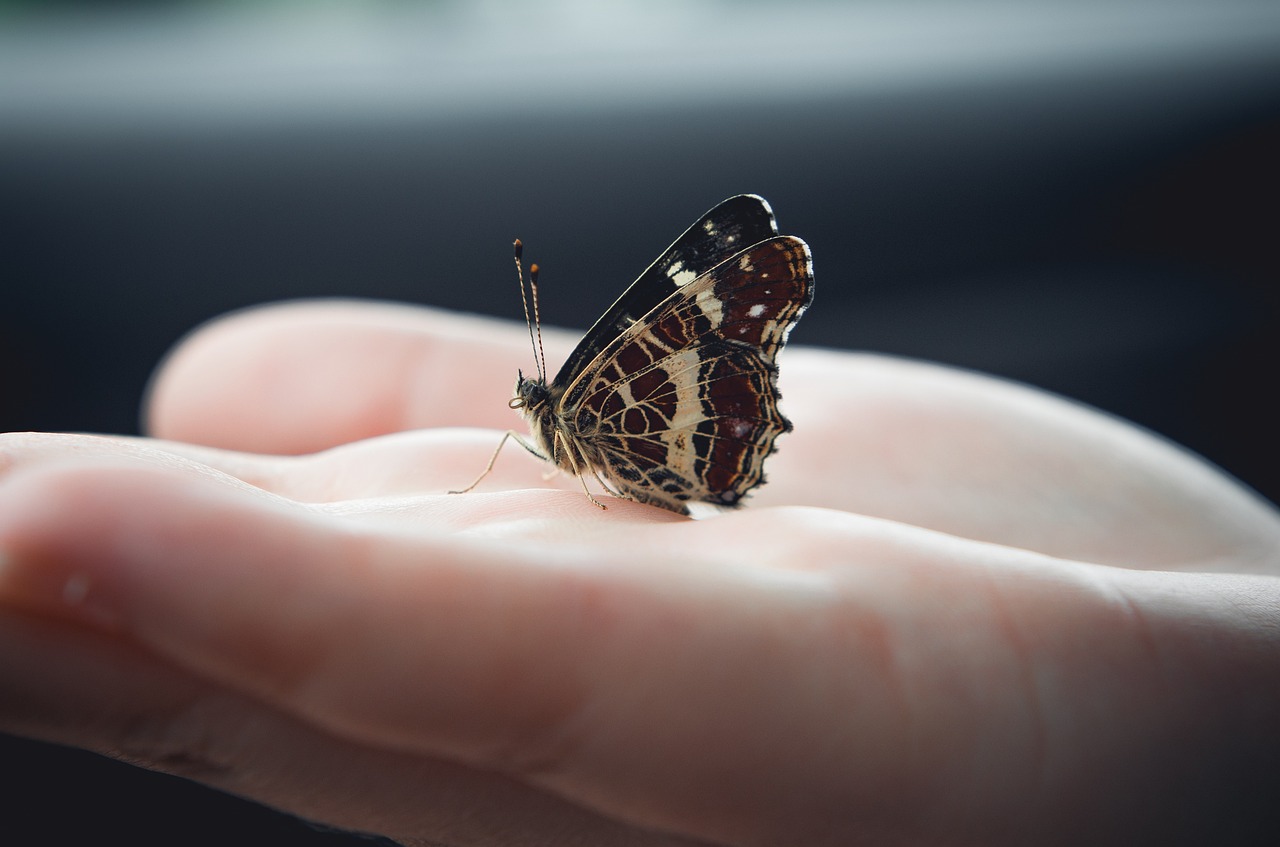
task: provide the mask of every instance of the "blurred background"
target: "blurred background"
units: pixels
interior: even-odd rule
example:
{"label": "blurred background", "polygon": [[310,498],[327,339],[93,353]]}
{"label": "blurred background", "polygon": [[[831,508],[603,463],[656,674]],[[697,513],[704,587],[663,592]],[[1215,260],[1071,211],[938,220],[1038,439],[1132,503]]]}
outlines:
{"label": "blurred background", "polygon": [[[732,193],[759,192],[772,203],[783,231],[805,237],[814,251],[818,296],[792,342],[902,354],[1008,376],[1100,407],[1191,447],[1275,501],[1280,498],[1274,371],[1280,351],[1280,5],[1272,0],[853,0],[756,0],[260,2],[0,3],[0,428],[138,432],[141,397],[156,360],[191,328],[227,310],[285,298],[338,296],[389,299],[519,318],[509,244],[518,235],[542,270],[542,312],[548,323],[583,328],[698,214]],[[119,835],[136,844],[367,844],[186,783],[91,756],[18,739],[0,739],[6,828],[39,825],[45,844]]]}

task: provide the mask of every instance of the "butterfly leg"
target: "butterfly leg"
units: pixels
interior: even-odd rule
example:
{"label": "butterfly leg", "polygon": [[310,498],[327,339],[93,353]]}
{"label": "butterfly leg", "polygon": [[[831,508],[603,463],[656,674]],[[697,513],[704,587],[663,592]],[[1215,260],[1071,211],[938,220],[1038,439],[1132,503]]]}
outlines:
{"label": "butterfly leg", "polygon": [[[573,473],[579,480],[582,486],[584,493],[590,502],[603,510],[607,510],[607,506],[596,499],[591,493],[587,487],[585,479],[574,455],[574,451],[565,444],[566,448],[563,453],[568,459]],[[556,431],[555,440],[553,446],[553,455],[556,451],[556,447],[564,442],[560,435],[559,431]],[[592,474],[599,478],[593,469]]]}
{"label": "butterfly leg", "polygon": [[490,458],[484,471],[468,486],[459,490],[449,490],[448,494],[460,494],[469,492],[476,488],[493,469],[502,448],[508,439],[513,439],[531,453],[546,461],[551,460],[534,447],[528,443],[518,434],[512,430],[508,430],[504,434]]}

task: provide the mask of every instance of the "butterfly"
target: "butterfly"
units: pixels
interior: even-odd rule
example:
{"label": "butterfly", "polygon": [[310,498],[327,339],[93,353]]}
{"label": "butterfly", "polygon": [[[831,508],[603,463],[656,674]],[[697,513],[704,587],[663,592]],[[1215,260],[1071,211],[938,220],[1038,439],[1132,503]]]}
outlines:
{"label": "butterfly", "polygon": [[[513,431],[506,432],[481,476],[460,494],[475,487],[491,470],[508,437],[532,453],[579,478],[591,502],[605,509],[585,486],[589,473],[611,494],[688,515],[692,502],[732,508],[764,480],[763,465],[778,436],[793,428],[778,408],[776,357],[793,326],[813,299],[811,252],[801,238],[779,235],[771,207],[762,197],[746,194],[728,198],[704,214],[631,284],[585,335],[552,381],[547,382],[537,302],[537,265],[530,266],[530,298],[525,297],[520,242],[516,240],[516,263],[531,341],[537,326],[535,378],[519,372],[511,407],[520,411],[531,425],[532,444]],[[534,304],[533,321],[529,321],[529,298]]]}

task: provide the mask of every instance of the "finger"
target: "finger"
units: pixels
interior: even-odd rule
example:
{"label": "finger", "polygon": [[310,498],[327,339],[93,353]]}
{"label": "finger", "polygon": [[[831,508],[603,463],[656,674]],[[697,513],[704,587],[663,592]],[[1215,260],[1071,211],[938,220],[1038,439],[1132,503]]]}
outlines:
{"label": "finger", "polygon": [[[1070,558],[1169,567],[1221,558],[1222,545],[1241,542],[1237,521],[1204,520],[1227,486],[1184,454],[1106,418],[1052,397],[991,379],[893,359],[797,349],[784,351],[780,377],[784,411],[796,424],[767,463],[768,484],[753,492],[752,504],[807,504],[847,510]],[[164,437],[258,452],[299,453],[409,428],[467,423],[504,428],[523,425],[505,406],[514,369],[529,356],[527,330],[516,325],[406,307],[360,303],[309,303],[255,309],[211,324],[179,348],[158,375],[152,395],[152,429]],[[422,445],[426,454],[406,455],[387,491],[398,492],[419,481],[422,490],[452,490],[469,484],[488,462],[477,439],[450,458],[446,439]],[[304,499],[336,499],[349,493],[332,479],[378,479],[388,465],[350,452],[293,467],[301,481],[267,486]],[[526,464],[521,457],[503,457],[489,486]],[[1181,527],[1185,529],[1156,539],[1134,527]],[[1253,503],[1254,527],[1273,522],[1267,510]],[[552,362],[567,339],[552,335]]]}
{"label": "finger", "polygon": [[[693,667],[732,641],[732,631],[714,625],[708,634],[688,605],[715,587],[704,579],[673,594],[662,578],[602,564],[598,553],[566,543],[555,546],[555,559],[534,556],[518,543],[404,533],[381,537],[339,526],[330,517],[286,504],[248,499],[237,490],[199,480],[130,468],[65,469],[11,475],[0,492],[0,548],[10,557],[0,587],[3,602],[47,615],[69,615],[128,637],[187,670],[264,702],[356,744],[410,751],[525,780],[567,781],[557,792],[635,822],[696,833],[713,822],[684,820],[649,798],[633,806],[630,789],[654,790],[655,769],[672,763],[646,762],[630,778],[626,762],[611,761],[659,724],[672,720],[676,737],[661,744],[665,756],[680,756],[673,742],[692,743],[685,695],[692,691],[699,715],[712,692],[705,683],[724,678],[717,666]],[[785,582],[774,584],[775,609],[794,610]],[[692,652],[682,658],[668,639],[693,635]],[[675,701],[661,679],[665,662],[678,676]],[[640,576],[634,607],[623,574]],[[633,709],[647,702],[657,710],[650,718]],[[720,632],[715,644],[699,643],[703,635]],[[669,574],[669,565],[657,562],[655,573]],[[623,548],[633,554],[642,544],[634,540]]]}
{"label": "finger", "polygon": [[[271,573],[285,582],[310,580],[307,571],[326,547],[344,557],[365,543],[366,536],[338,531],[323,514],[279,500],[256,497],[242,488],[227,486],[209,478],[139,467],[91,464],[78,466],[63,465],[9,474],[0,490],[0,510],[4,524],[0,529],[0,594],[20,608],[44,614],[73,610],[73,617],[145,644],[206,678],[223,681],[251,697],[265,695],[303,721],[320,716],[319,725],[333,729],[349,743],[359,745],[371,734],[385,747],[397,737],[377,729],[377,716],[366,716],[350,722],[353,713],[335,723],[329,705],[312,712],[335,692],[321,693],[337,680],[328,674],[342,672],[339,666],[355,656],[334,642],[305,648],[300,642],[288,647],[272,638],[264,641],[256,626],[242,628],[248,619],[232,614],[215,623],[210,617],[199,625],[240,631],[237,648],[259,656],[257,667],[231,668],[239,660],[227,655],[219,659],[206,652],[201,660],[185,650],[171,653],[159,641],[150,642],[139,627],[111,607],[112,585],[154,583],[158,573],[128,576],[123,562],[147,560],[173,577],[172,567],[182,561],[182,568],[222,567],[214,563],[226,556],[237,558],[251,550],[258,552],[243,561],[272,583]],[[501,702],[498,690],[515,680],[495,674],[493,657],[471,655],[465,638],[457,645],[452,637],[431,649],[440,651],[434,667],[427,665],[414,671],[414,678],[430,689],[439,684],[473,704],[478,700]],[[386,610],[331,607],[306,611],[305,590],[287,607],[270,608],[278,600],[260,594],[252,609],[237,602],[243,613],[257,617],[279,636],[278,624],[287,621],[286,630],[298,625],[341,629],[353,622],[351,615],[380,617]],[[455,704],[439,704],[452,716],[441,729],[451,740],[445,748],[461,745],[463,763],[478,758],[474,745],[480,736],[484,750],[518,748],[510,736],[519,726],[488,734],[502,720],[490,716],[462,731],[451,723],[461,716]],[[499,779],[494,802],[528,793],[522,803],[508,807],[508,814],[530,805],[545,806],[560,819],[568,813],[543,798],[542,792],[514,792]],[[483,629],[509,625],[493,607],[486,616],[482,611],[472,622]],[[602,843],[614,843],[622,829],[601,819],[583,831],[597,830],[611,836]],[[340,568],[352,567],[344,578],[362,579],[358,573],[374,563],[358,555]],[[557,691],[543,691],[529,703],[536,712],[562,696]],[[413,547],[414,569],[432,560],[430,547],[423,542]],[[106,571],[91,573],[83,570],[84,557],[97,558],[101,553]],[[238,588],[224,585],[230,592],[213,601],[218,607],[243,590],[257,592],[243,581]],[[52,590],[57,597],[51,605],[33,599],[43,589]],[[398,662],[400,650],[392,643],[377,647]],[[377,692],[358,693],[353,689],[341,696],[363,701]],[[451,586],[447,573],[440,588],[451,594],[463,586]],[[652,836],[637,843],[677,843],[667,838]],[[430,602],[411,613],[433,615]],[[385,702],[395,713],[403,707],[392,697]],[[453,772],[447,767],[442,775],[425,772],[427,778],[442,779]],[[429,727],[433,710],[429,707],[414,723],[424,718]],[[600,512],[589,504],[581,511],[593,517]],[[413,744],[416,759],[429,745]],[[461,611],[455,602],[439,597],[446,607]],[[459,767],[465,788],[469,766]],[[338,575],[332,572],[317,575],[325,582]],[[281,677],[282,661],[293,668]],[[472,670],[468,663],[478,660],[481,666]],[[524,660],[532,663],[533,655],[526,653]],[[491,802],[482,796],[471,802]],[[405,558],[396,567],[410,565]]]}
{"label": "finger", "polygon": [[[304,585],[316,577],[321,596],[350,579],[352,603],[330,606],[321,613],[326,629],[358,628],[358,618],[368,614],[432,618],[452,631],[424,632],[421,647],[439,653],[421,668],[428,691],[443,683],[452,694],[440,706],[447,725],[470,712],[477,701],[503,702],[496,689],[508,685],[518,694],[521,681],[510,673],[521,665],[536,667],[538,633],[530,629],[525,649],[505,658],[486,652],[495,646],[484,634],[502,635],[527,615],[526,601],[541,609],[551,599],[543,592],[522,593],[514,583],[495,594],[493,584],[520,576],[507,563],[510,543],[482,546],[460,565],[459,545],[475,548],[476,542],[423,532],[384,537],[317,511],[208,478],[143,468],[91,464],[53,467],[8,475],[0,492],[0,546],[8,559],[2,585],[9,598],[52,598],[52,605],[28,604],[40,610],[71,611],[91,622],[147,640],[151,623],[164,630],[161,617],[139,627],[116,593],[156,588],[183,571],[203,573],[224,585],[208,599],[205,622],[192,625],[220,630],[257,661],[236,669],[239,659],[184,656],[185,664],[218,678],[224,671],[238,687],[287,699],[297,696],[304,715],[310,687],[318,694],[335,682],[353,648],[401,660],[405,644],[284,644],[280,639],[322,623]],[[522,728],[525,713],[555,714],[571,696],[554,684],[545,688],[528,678],[529,697],[510,704],[515,724],[491,737],[478,726],[446,732],[446,746],[475,757],[474,744],[513,748],[517,739],[502,737]],[[414,603],[380,610],[366,604],[387,589],[400,594],[391,584],[407,577],[417,584]],[[409,719],[397,695],[384,701],[395,720],[430,721],[430,711]],[[463,605],[474,635],[457,640]],[[585,515],[598,516],[599,510],[574,498]],[[246,569],[238,574],[223,567],[233,559]],[[458,713],[454,696],[464,698],[467,707]],[[348,726],[356,736],[373,728]],[[346,692],[363,702],[370,693]],[[249,586],[260,579],[267,594]]]}
{"label": "finger", "polygon": [[753,505],[800,504],[824,506],[894,520],[968,538],[1034,550],[1057,557],[1131,567],[1223,569],[1237,567],[1276,572],[1271,552],[1280,542],[1276,509],[1201,459],[1138,428],[1065,399],[996,378],[905,360],[802,348],[786,351],[780,374],[784,409],[796,424],[767,463],[769,482],[753,499]]}
{"label": "finger", "polygon": [[[505,428],[518,421],[507,407],[517,370],[531,361],[527,331],[515,324],[412,307],[351,302],[318,302],[269,306],[231,315],[200,329],[176,349],[156,374],[148,401],[148,426],[159,437],[253,452],[288,454],[306,453],[381,434],[416,428],[466,425]],[[555,331],[545,333],[552,354],[565,345]]]}
{"label": "finger", "polygon": [[[381,539],[337,526],[325,515],[281,504],[248,501],[239,491],[153,471],[98,468],[12,474],[0,491],[0,546],[10,558],[0,586],[3,602],[43,614],[68,615],[131,639],[182,667],[356,744],[414,752],[529,781],[566,780],[561,796],[587,796],[626,819],[676,830],[712,826],[652,805],[656,762],[645,763],[629,777],[617,761],[602,774],[592,760],[615,758],[621,751],[595,748],[634,744],[658,724],[670,721],[678,740],[691,741],[687,695],[701,715],[712,705],[706,681],[724,678],[722,665],[697,668],[703,686],[688,687],[690,662],[709,657],[683,594],[643,581],[675,605],[623,602],[609,575],[624,573],[569,545],[557,548],[557,559],[532,562],[518,543],[471,543],[462,557],[457,539],[405,533]],[[664,662],[679,672],[678,703],[660,685]],[[686,657],[663,640],[678,633],[694,636]],[[793,607],[785,592],[773,592],[780,610]],[[651,717],[633,712],[641,703],[657,709]],[[596,690],[610,676],[617,692]],[[729,653],[730,667],[740,674],[740,661]],[[672,738],[660,745],[671,756]],[[693,593],[705,597],[710,583]]]}
{"label": "finger", "polygon": [[[1131,596],[1149,583],[990,547],[829,513],[776,511],[614,534],[611,544],[442,536],[428,531],[376,534],[309,509],[247,498],[238,490],[151,472],[63,471],[12,477],[0,492],[0,546],[11,558],[0,587],[3,602],[85,621],[126,635],[170,661],[355,743],[417,753],[505,774],[619,819],[723,842],[815,840],[834,826],[856,833],[905,831],[923,821],[948,833],[1028,826],[1029,809],[1051,813],[1057,824],[1089,827],[1115,786],[1144,784],[1141,761],[1175,742],[1196,761],[1214,739],[1192,732],[1211,704],[1192,695],[1207,681],[1187,671],[1185,653],[1200,650],[1203,665],[1236,671],[1264,653],[1235,646],[1247,633],[1225,631],[1223,613],[1186,605],[1204,590],[1155,597],[1137,614]],[[1176,624],[1190,612],[1227,640],[1191,637]],[[1106,779],[1077,768],[1097,755],[1106,758]],[[1242,597],[1265,586],[1242,585]]]}
{"label": "finger", "polygon": [[13,432],[0,434],[0,484],[7,477],[40,468],[100,464],[156,469],[196,478],[215,478],[223,484],[254,490],[270,491],[281,487],[281,480],[288,479],[291,458],[254,455],[152,439],[66,433]]}
{"label": "finger", "polygon": [[[526,509],[563,520],[587,500],[580,480],[564,473],[547,475],[548,464],[509,443],[500,456],[496,454],[503,439],[491,430],[443,429],[414,431],[373,438],[302,457],[267,456],[155,439],[52,433],[0,433],[0,477],[43,467],[102,465],[164,470],[198,479],[214,479],[310,504],[328,504],[329,512],[455,528],[491,523],[501,515]],[[598,490],[592,495],[611,504],[610,519],[625,522],[640,515],[651,522],[676,520],[676,515],[614,498]],[[469,486],[492,458],[494,467],[467,494],[451,494]],[[456,500],[450,508],[435,501]]]}

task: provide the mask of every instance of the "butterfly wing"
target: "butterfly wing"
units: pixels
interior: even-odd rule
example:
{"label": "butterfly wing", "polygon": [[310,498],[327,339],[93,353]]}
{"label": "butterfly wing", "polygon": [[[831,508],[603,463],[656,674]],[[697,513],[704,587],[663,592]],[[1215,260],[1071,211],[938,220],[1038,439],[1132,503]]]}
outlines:
{"label": "butterfly wing", "polygon": [[810,253],[802,239],[781,235],[751,246],[677,289],[647,315],[625,328],[567,388],[559,403],[560,417],[574,421],[576,432],[590,444],[597,468],[625,496],[687,514],[691,500],[736,507],[749,490],[763,482],[763,459],[773,451],[775,438],[792,427],[779,410],[775,358],[795,322],[812,300],[813,280]]}
{"label": "butterfly wing", "polygon": [[744,194],[726,199],[706,213],[686,231],[632,283],[586,334],[559,371],[554,384],[566,384],[607,345],[682,286],[688,284],[747,246],[755,244],[777,234],[773,213],[767,202],[757,195]]}

